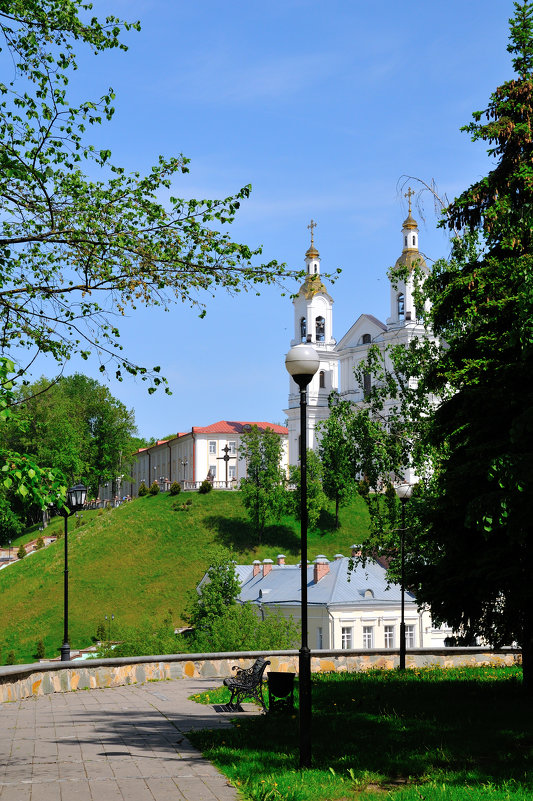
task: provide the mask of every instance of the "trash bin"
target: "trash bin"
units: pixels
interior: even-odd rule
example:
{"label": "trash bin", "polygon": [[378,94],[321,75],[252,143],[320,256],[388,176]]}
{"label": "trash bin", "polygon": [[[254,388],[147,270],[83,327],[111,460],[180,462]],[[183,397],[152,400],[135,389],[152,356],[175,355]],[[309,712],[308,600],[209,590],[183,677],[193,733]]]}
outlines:
{"label": "trash bin", "polygon": [[295,673],[270,671],[267,675],[268,685],[269,712],[288,712],[294,710],[294,681]]}

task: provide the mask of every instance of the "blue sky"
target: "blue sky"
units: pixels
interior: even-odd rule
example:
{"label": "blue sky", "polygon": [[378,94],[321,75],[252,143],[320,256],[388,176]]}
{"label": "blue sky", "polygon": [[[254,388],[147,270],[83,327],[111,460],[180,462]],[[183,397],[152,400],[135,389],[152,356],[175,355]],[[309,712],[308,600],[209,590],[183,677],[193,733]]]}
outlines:
{"label": "blue sky", "polygon": [[[265,260],[274,258],[300,268],[309,242],[308,222],[312,217],[319,223],[314,236],[325,271],[343,270],[333,288],[335,337],[339,340],[361,312],[387,318],[389,294],[386,272],[401,252],[401,224],[408,208],[397,183],[406,173],[435,183],[451,198],[491,168],[484,148],[458,129],[469,121],[472,111],[485,108],[490,92],[513,74],[506,48],[512,3],[506,0],[449,0],[445,3],[347,0],[271,0],[267,3],[250,0],[183,2],[179,0],[96,0],[95,12],[141,20],[142,31],[126,35],[129,51],[83,56],[72,87],[83,96],[96,97],[112,85],[117,94],[115,118],[91,134],[96,145],[111,148],[114,161],[131,170],[148,170],[160,154],[184,154],[191,159],[191,172],[177,181],[172,193],[184,197],[225,197],[250,182],[254,189],[232,228],[233,237],[252,246],[263,245]],[[289,385],[283,361],[293,332],[292,302],[270,287],[258,297],[253,294],[208,298],[207,318],[181,305],[166,313],[156,309],[138,311],[122,325],[122,343],[135,361],[160,365],[174,395],[148,395],[141,381],[110,382],[110,390],[135,412],[140,434],[159,436],[224,419],[283,420]],[[420,245],[429,260],[448,254],[447,236],[436,230],[433,205],[428,198],[420,224]],[[87,364],[71,362],[67,373],[78,369],[102,380]]]}

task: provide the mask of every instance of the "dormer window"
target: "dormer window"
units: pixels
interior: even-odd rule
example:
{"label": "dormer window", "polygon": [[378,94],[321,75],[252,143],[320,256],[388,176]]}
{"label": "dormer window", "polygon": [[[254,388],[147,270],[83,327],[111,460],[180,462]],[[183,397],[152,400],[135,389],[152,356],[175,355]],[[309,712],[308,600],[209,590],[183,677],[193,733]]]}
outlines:
{"label": "dormer window", "polygon": [[325,339],[325,318],[321,316],[316,318],[316,342],[323,342]]}
{"label": "dormer window", "polygon": [[398,320],[402,322],[405,318],[405,297],[403,293],[399,293],[397,297],[397,310]]}
{"label": "dormer window", "polygon": [[325,373],[322,369],[319,374],[319,387],[320,389],[325,388]]}
{"label": "dormer window", "polygon": [[300,320],[300,334],[301,340],[302,342],[306,342],[307,334],[306,322],[306,318],[302,317]]}

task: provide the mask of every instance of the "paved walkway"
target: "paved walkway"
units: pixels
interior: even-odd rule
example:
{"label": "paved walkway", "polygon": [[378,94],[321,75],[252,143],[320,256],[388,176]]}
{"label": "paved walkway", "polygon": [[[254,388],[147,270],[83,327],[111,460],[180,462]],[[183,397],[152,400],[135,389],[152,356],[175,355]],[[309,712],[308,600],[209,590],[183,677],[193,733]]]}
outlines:
{"label": "paved walkway", "polygon": [[190,743],[184,734],[192,729],[229,727],[231,716],[188,700],[189,695],[220,685],[220,681],[198,680],[178,680],[105,689],[48,695],[0,705],[0,801],[183,801],[234,801],[240,797],[223,776]]}

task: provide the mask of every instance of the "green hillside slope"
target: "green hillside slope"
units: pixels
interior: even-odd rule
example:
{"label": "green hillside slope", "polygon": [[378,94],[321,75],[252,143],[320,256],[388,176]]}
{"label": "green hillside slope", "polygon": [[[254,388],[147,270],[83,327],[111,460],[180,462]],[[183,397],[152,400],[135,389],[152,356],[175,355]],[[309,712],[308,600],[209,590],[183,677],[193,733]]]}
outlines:
{"label": "green hillside slope", "polygon": [[[209,565],[213,548],[220,544],[232,550],[240,563],[250,563],[254,559],[275,558],[280,553],[286,554],[288,564],[299,562],[299,523],[291,517],[284,518],[279,525],[267,527],[260,544],[242,506],[240,492],[213,492],[207,495],[184,493],[177,498],[178,505],[191,498],[190,511],[174,511],[171,506],[177,501],[166,494],[138,499],[119,508],[101,513],[84,513],[84,526],[76,529],[74,518],[69,519],[70,642],[72,648],[84,648],[93,643],[97,627],[106,614],[115,617],[112,636],[118,632],[122,624],[132,625],[142,617],[162,617],[171,609],[174,624],[179,624],[188,593],[197,583]],[[59,541],[0,571],[0,590],[2,621],[0,664],[6,663],[10,650],[14,651],[17,662],[34,661],[37,640],[43,639],[47,657],[57,656],[63,629],[63,540]],[[320,531],[309,534],[309,559],[323,552],[330,560],[337,551],[349,556],[349,546],[366,534],[368,519],[363,500],[357,499],[341,513],[341,529],[333,529],[333,515],[323,512]],[[55,519],[48,530],[62,529],[63,519]]]}

